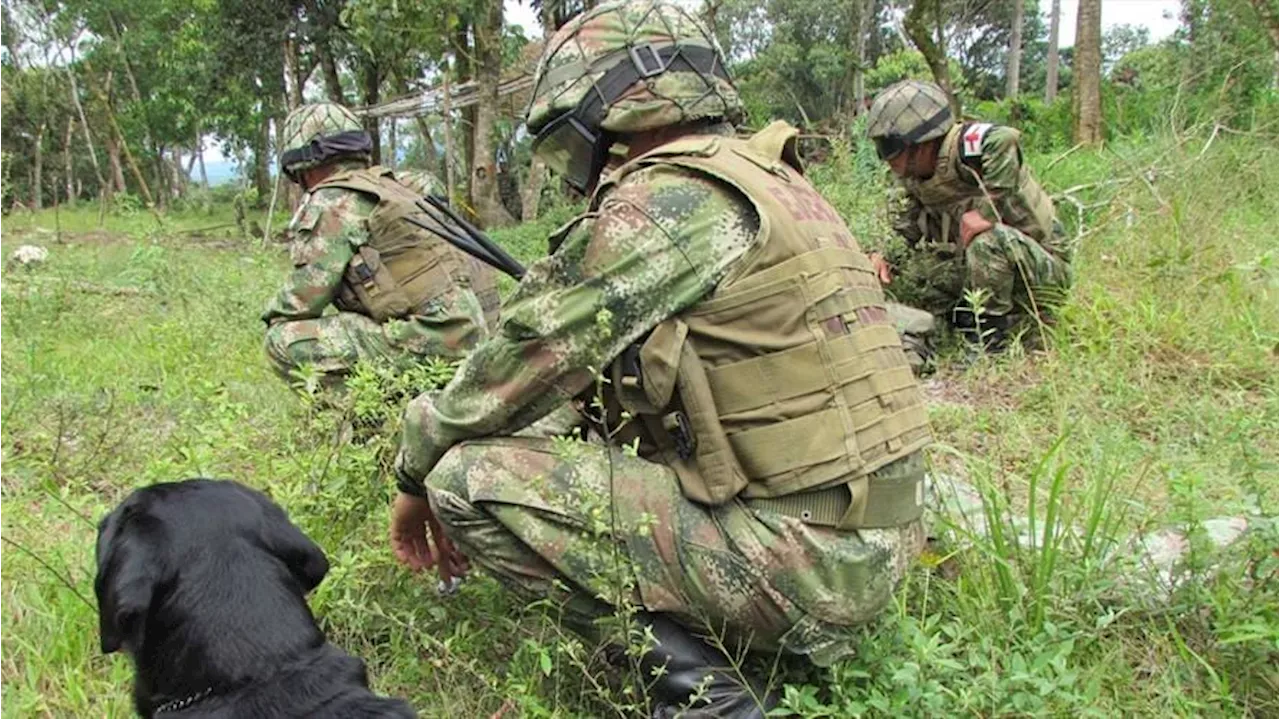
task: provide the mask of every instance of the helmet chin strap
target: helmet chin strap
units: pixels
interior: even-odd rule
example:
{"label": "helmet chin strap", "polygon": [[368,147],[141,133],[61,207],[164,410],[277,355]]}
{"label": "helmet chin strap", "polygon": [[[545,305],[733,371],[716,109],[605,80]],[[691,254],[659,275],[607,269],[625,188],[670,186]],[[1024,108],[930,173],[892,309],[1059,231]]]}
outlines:
{"label": "helmet chin strap", "polygon": [[[595,82],[592,88],[569,113],[579,126],[594,136],[592,159],[582,191],[588,195],[597,183],[601,172],[607,164],[609,147],[616,141],[616,135],[600,129],[609,108],[641,79],[649,78],[671,71],[692,71],[705,78],[713,76],[729,81],[728,73],[716,52],[712,48],[695,45],[670,45],[657,48],[648,44],[628,48],[628,59],[617,63]],[[539,134],[550,131],[556,125],[554,121],[543,126]]]}

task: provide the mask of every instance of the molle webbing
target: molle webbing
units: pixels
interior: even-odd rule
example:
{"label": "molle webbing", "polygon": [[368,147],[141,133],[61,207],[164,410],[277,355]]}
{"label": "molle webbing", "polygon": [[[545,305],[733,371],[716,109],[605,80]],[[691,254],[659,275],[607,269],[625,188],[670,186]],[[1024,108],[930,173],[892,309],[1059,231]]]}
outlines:
{"label": "molle webbing", "polygon": [[772,498],[755,498],[747,500],[747,505],[755,510],[764,510],[795,517],[807,523],[844,529],[884,528],[900,526],[916,520],[924,513],[924,472],[918,472],[902,477],[880,477],[873,474],[837,486]]}
{"label": "molle webbing", "polygon": [[495,274],[490,268],[464,254],[440,237],[403,219],[409,215],[428,226],[439,226],[440,220],[417,207],[417,193],[395,180],[392,171],[376,166],[333,175],[317,186],[342,188],[374,196],[379,202],[368,219],[369,242],[357,252],[366,269],[362,271],[355,265],[350,266],[340,299],[343,304],[358,304],[377,321],[432,312],[432,303],[459,287],[467,287],[477,296],[487,320],[495,321],[500,304]]}
{"label": "molle webbing", "polygon": [[[781,155],[788,143],[779,128],[770,126],[768,134],[748,141],[699,136],[667,145],[633,165],[673,164],[719,179],[738,189],[757,208],[763,237],[731,270],[712,296],[659,326],[639,350],[644,403],[617,399],[642,420],[663,461],[674,468],[687,497],[713,506],[733,499],[789,498],[780,506],[790,514],[790,502],[836,527],[893,526],[918,517],[915,484],[868,486],[868,474],[918,451],[931,440],[926,408],[885,309],[885,300],[873,270],[840,217]],[[612,179],[619,182],[630,168],[623,168]],[[693,440],[679,436],[686,424]]]}

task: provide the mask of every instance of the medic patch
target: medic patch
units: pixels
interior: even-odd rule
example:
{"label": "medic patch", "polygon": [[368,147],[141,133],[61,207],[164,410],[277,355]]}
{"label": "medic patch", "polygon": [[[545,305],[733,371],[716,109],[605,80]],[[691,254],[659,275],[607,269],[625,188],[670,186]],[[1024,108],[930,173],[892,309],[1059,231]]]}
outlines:
{"label": "medic patch", "polygon": [[966,158],[981,157],[982,153],[982,144],[986,134],[993,126],[991,123],[977,123],[967,127],[964,132],[961,139],[961,144],[962,156]]}

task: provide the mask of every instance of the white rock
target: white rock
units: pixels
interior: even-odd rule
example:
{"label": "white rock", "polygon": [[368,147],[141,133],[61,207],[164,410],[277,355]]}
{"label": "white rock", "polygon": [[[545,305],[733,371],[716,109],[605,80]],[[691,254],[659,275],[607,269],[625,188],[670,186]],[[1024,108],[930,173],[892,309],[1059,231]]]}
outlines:
{"label": "white rock", "polygon": [[11,255],[10,260],[10,264],[16,263],[25,266],[29,266],[42,263],[48,259],[48,251],[46,248],[34,245],[22,245],[15,250]]}

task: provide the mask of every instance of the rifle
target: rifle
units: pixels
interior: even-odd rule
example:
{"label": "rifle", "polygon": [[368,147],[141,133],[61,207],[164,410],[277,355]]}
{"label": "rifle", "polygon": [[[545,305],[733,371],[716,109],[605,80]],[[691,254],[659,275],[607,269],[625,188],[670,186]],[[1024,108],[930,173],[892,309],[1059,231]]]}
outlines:
{"label": "rifle", "polygon": [[[407,222],[438,236],[459,249],[518,280],[522,278],[526,272],[525,268],[499,245],[477,228],[459,215],[440,196],[428,195],[416,202],[416,207],[435,219],[440,227],[432,227],[413,217],[403,217]],[[463,230],[463,234],[457,234],[449,231],[450,222]]]}

